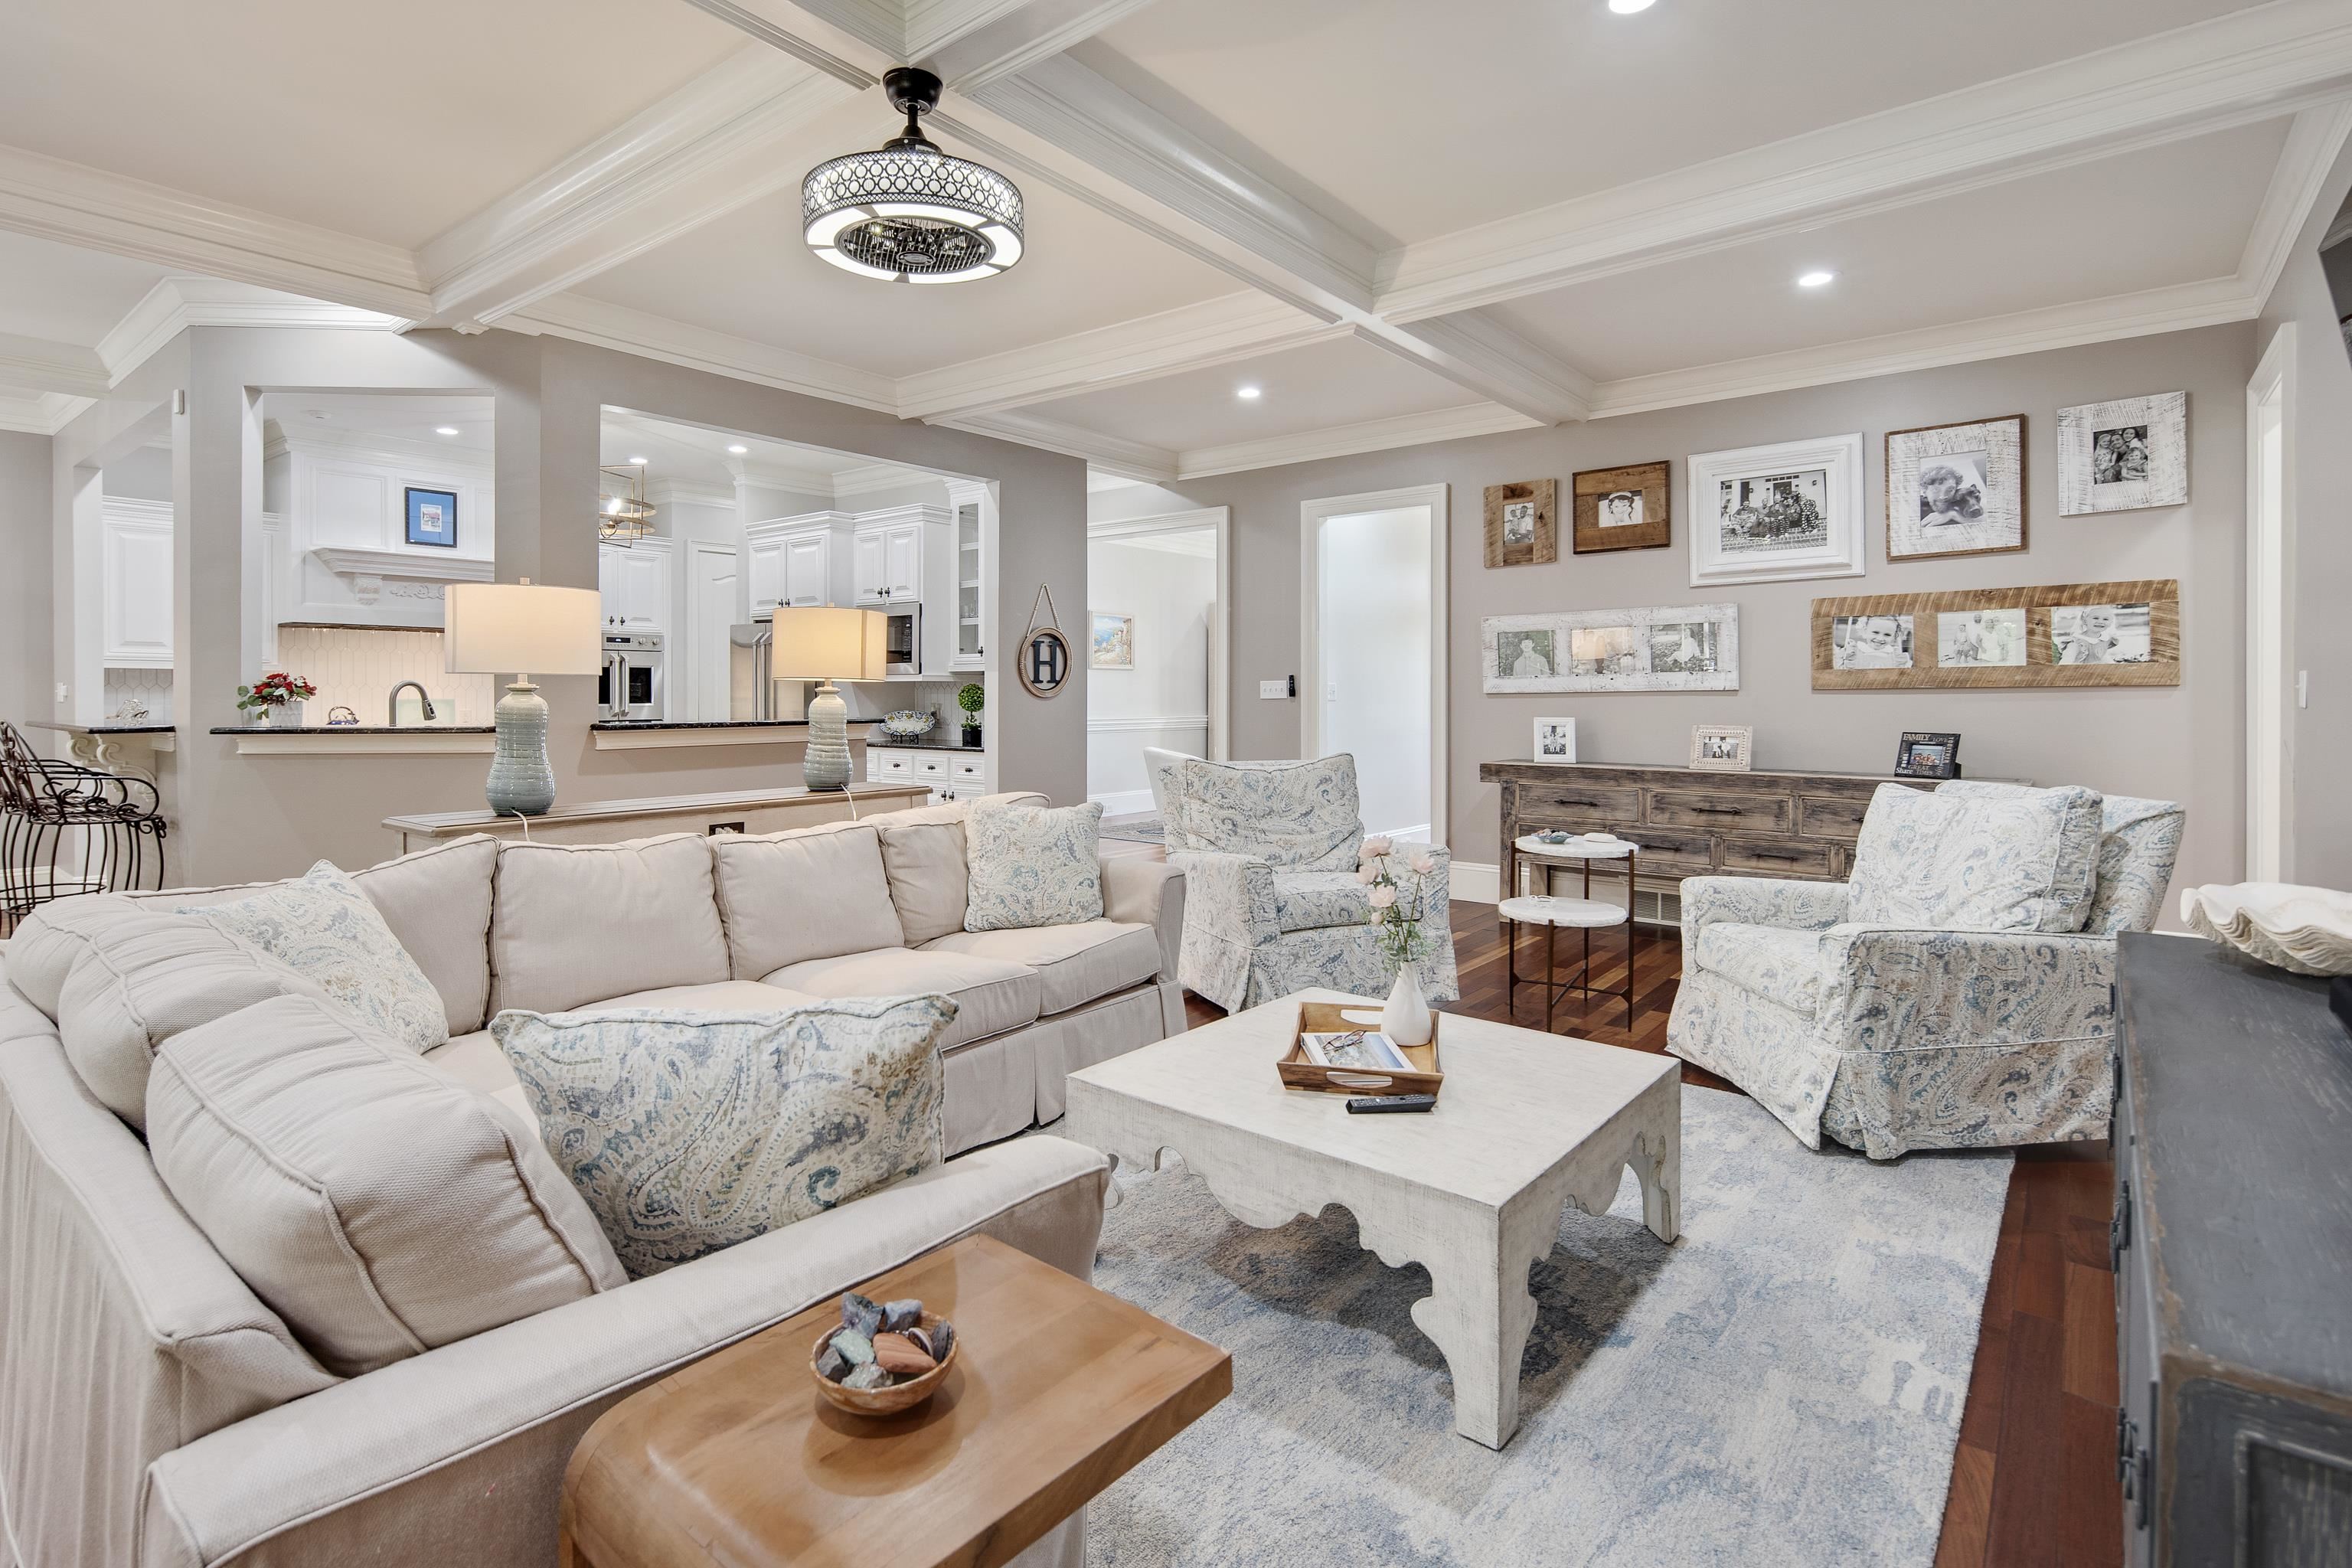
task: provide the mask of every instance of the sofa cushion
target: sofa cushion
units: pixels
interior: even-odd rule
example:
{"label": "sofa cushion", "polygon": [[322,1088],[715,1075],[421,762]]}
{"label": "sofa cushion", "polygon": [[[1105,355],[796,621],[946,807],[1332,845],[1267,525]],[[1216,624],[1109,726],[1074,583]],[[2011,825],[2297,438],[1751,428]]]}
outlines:
{"label": "sofa cushion", "polygon": [[754,980],[731,980],[701,985],[664,987],[626,994],[591,1004],[575,1011],[649,1010],[740,1012],[778,1011],[819,1000],[815,996]]}
{"label": "sofa cushion", "polygon": [[966,931],[987,931],[1072,923],[1100,919],[1103,913],[1098,856],[1098,831],[1103,810],[1100,801],[1061,809],[982,801],[975,804],[965,826],[968,870]]}
{"label": "sofa cushion", "polygon": [[966,806],[956,805],[896,814],[877,825],[890,890],[907,945],[918,946],[948,933],[963,931],[967,906]]}
{"label": "sofa cushion", "polygon": [[128,894],[100,894],[70,897],[38,905],[17,924],[6,945],[7,980],[52,1023],[57,1022],[63,986],[75,961],[89,948],[95,930],[139,911],[140,904]]}
{"label": "sofa cushion", "polygon": [[1161,958],[1157,932],[1151,926],[1100,920],[1073,924],[977,932],[953,932],[928,943],[924,951],[954,952],[1018,964],[1036,971],[1040,984],[1040,1015],[1051,1016],[1149,980],[1160,973]]}
{"label": "sofa cushion", "polygon": [[541,1148],[485,1097],[464,1089],[322,1003],[284,996],[177,1037],[160,1052],[149,1095],[151,1153],[167,1186],[226,1259],[330,1370],[352,1376],[623,1283],[621,1269],[588,1208]]}
{"label": "sofa cushion", "polygon": [[942,1072],[936,1040],[954,1014],[953,1004],[937,995],[819,1003],[780,1012],[684,1015],[647,1010],[543,1016],[509,1011],[492,1024],[539,1117],[546,1142],[597,1216],[631,1276],[642,1277],[792,1224],[941,1162]]}
{"label": "sofa cushion", "polygon": [[1696,966],[1718,974],[1755,994],[1811,1017],[1818,1005],[1822,984],[1819,931],[1727,921],[1711,921],[1703,928],[1696,949]]}
{"label": "sofa cushion", "polygon": [[1858,837],[1851,882],[1851,919],[1864,924],[1945,930],[2074,931],[2080,929],[2089,908],[2096,873],[2102,797],[2088,789],[2066,788],[2001,796],[1927,794],[1889,783],[1877,789]]}
{"label": "sofa cushion", "polygon": [[[2177,802],[2110,795],[2102,797],[2099,849],[2095,888],[2081,928],[2085,932],[2105,935],[2150,930],[2161,910],[2163,896],[2172,873],[2185,824],[2185,809]],[[1972,780],[1953,780],[1938,785],[1937,795],[1993,796],[2040,794],[2031,786]]]}
{"label": "sofa cushion", "polygon": [[389,1041],[420,1053],[440,1045],[448,1038],[447,1018],[440,994],[394,934],[374,903],[352,879],[322,859],[305,877],[241,899],[179,911],[259,948],[319,985],[343,1011]]}
{"label": "sofa cushion", "polygon": [[858,823],[839,823],[770,835],[718,837],[709,840],[732,974],[739,979],[752,978],[790,963],[905,943],[884,864],[880,836],[873,826]]}
{"label": "sofa cushion", "polygon": [[1367,924],[1370,917],[1370,888],[1352,872],[1276,870],[1272,874],[1276,927],[1285,932]]}
{"label": "sofa cushion", "polygon": [[1276,868],[1353,871],[1363,836],[1354,758],[1341,754],[1313,761],[1279,764],[1232,765],[1194,759],[1177,764],[1176,781],[1183,847],[1194,851],[1241,854],[1262,859]]}
{"label": "sofa cushion", "polygon": [[701,835],[679,834],[604,845],[503,844],[499,853],[491,929],[494,1012],[509,1008],[557,1013],[614,995],[657,987],[716,983],[729,979],[727,942],[716,898],[710,849]]}
{"label": "sofa cushion", "polygon": [[435,988],[443,1004],[447,1032],[454,1036],[481,1029],[488,1015],[491,980],[489,943],[493,888],[500,841],[488,835],[474,835],[435,846],[351,874],[352,879],[377,908],[392,932]]}
{"label": "sofa cushion", "polygon": [[1040,1016],[1042,987],[1038,973],[1020,963],[961,953],[895,948],[805,962],[785,967],[762,978],[765,984],[822,998],[881,998],[921,994],[944,994],[957,1003],[959,1010],[938,1041],[942,1049],[1032,1023]]}

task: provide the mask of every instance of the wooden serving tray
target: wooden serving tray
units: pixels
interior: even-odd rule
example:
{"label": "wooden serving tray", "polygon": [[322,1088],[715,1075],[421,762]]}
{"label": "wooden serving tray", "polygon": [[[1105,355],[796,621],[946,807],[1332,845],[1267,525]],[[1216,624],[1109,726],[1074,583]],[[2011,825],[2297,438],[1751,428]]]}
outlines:
{"label": "wooden serving tray", "polygon": [[1349,1096],[1438,1095],[1444,1079],[1438,1058],[1444,1015],[1433,1013],[1433,1037],[1428,1045],[1399,1047],[1420,1071],[1398,1072],[1328,1068],[1310,1060],[1304,1048],[1305,1033],[1336,1033],[1364,1026],[1345,1017],[1346,1013],[1374,1014],[1374,1030],[1381,1004],[1302,1003],[1287,1053],[1276,1064],[1285,1089]]}

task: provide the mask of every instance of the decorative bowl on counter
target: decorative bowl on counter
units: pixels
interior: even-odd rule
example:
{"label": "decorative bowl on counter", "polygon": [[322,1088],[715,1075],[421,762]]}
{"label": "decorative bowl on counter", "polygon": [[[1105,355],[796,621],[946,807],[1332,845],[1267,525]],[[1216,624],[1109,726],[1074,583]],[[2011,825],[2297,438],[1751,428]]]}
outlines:
{"label": "decorative bowl on counter", "polygon": [[882,730],[889,736],[910,739],[928,734],[938,725],[937,714],[929,710],[898,710],[886,715],[880,722]]}

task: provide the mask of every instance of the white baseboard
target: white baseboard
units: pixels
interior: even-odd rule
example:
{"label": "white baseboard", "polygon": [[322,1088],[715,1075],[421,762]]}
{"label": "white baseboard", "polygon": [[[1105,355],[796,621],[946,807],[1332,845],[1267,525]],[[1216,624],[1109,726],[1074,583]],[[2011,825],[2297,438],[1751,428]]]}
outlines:
{"label": "white baseboard", "polygon": [[1105,816],[1116,816],[1149,813],[1153,807],[1152,793],[1147,788],[1142,790],[1094,795],[1087,798],[1103,803]]}
{"label": "white baseboard", "polygon": [[1499,864],[1454,861],[1451,863],[1449,879],[1449,900],[1454,902],[1494,904],[1499,901]]}

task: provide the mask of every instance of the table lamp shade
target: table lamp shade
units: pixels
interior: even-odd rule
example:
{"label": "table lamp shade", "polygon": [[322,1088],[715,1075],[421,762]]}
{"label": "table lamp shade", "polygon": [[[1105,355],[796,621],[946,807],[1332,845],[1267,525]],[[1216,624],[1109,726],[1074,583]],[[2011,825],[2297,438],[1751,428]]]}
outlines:
{"label": "table lamp shade", "polygon": [[887,677],[887,616],[880,612],[835,607],[776,608],[772,618],[772,668],[775,679],[878,680]]}
{"label": "table lamp shade", "polygon": [[451,584],[445,592],[445,668],[451,672],[549,675],[596,675],[602,666],[602,599],[597,590],[521,584]]}

